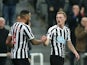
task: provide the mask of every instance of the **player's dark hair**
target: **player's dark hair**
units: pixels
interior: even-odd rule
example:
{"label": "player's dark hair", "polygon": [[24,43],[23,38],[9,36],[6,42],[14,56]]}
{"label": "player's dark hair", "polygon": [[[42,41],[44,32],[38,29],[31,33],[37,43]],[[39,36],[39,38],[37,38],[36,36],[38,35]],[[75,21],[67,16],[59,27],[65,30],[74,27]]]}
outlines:
{"label": "player's dark hair", "polygon": [[28,14],[31,13],[27,10],[22,10],[20,13],[20,17],[23,18]]}

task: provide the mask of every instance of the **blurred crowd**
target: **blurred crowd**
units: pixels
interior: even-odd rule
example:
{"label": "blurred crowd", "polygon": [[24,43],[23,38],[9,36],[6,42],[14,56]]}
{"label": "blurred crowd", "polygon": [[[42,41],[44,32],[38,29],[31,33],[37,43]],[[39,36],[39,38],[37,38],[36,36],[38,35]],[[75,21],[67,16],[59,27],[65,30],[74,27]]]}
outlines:
{"label": "blurred crowd", "polygon": [[[87,22],[87,0],[78,0],[80,1],[76,0],[44,0],[45,5],[47,5],[47,15],[48,13],[47,17],[48,15],[47,20],[47,29],[52,26],[56,24],[56,13],[60,10],[61,10],[65,11],[67,15],[66,26],[68,26],[70,28],[71,34],[71,39],[73,44],[79,53],[81,55],[87,52],[87,33],[84,29],[84,25],[86,24],[85,21]],[[7,37],[8,32],[9,31],[4,29],[5,25],[7,25],[11,27],[15,21],[16,19],[16,6],[19,2],[19,0],[2,0],[3,5],[2,8],[2,15],[0,15],[4,18],[0,18],[0,53],[5,53],[10,51],[6,50],[8,49],[5,44],[6,44],[5,41]],[[28,0],[28,1],[33,7],[36,14],[37,14],[37,2],[40,0]],[[74,59],[75,59],[73,54],[71,51],[69,54],[70,65],[74,65]],[[84,59],[84,65],[87,65],[87,57],[85,58]],[[6,60],[3,60],[2,59],[0,56],[0,63],[1,63],[1,59],[3,62],[2,63],[4,63]],[[66,3],[68,2],[68,5],[66,9],[65,6],[66,8]],[[82,64],[79,61],[78,65]],[[4,59],[6,59],[5,57]],[[2,64],[3,65],[5,64],[3,64]]]}

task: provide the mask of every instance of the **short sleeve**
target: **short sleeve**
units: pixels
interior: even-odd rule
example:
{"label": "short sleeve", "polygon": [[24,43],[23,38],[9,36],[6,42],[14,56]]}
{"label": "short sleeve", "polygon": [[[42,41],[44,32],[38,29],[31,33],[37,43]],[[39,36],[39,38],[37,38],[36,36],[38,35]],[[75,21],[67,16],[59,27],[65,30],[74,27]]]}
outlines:
{"label": "short sleeve", "polygon": [[68,29],[67,32],[67,41],[70,41],[71,40],[70,33],[70,29]]}
{"label": "short sleeve", "polygon": [[12,32],[13,30],[11,26],[11,30],[10,28],[8,36],[12,36]]}
{"label": "short sleeve", "polygon": [[24,31],[25,34],[29,40],[34,39],[34,36],[30,27],[31,26],[25,26]]}
{"label": "short sleeve", "polygon": [[49,29],[47,33],[47,38],[52,39],[52,33],[50,29]]}

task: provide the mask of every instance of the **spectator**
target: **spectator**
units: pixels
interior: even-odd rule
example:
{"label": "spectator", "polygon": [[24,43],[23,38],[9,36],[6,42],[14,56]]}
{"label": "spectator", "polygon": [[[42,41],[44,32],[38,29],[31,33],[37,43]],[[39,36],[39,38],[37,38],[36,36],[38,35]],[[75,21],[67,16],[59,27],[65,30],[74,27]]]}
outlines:
{"label": "spectator", "polygon": [[82,0],[81,8],[82,7],[84,7],[84,14],[87,15],[87,0]]}
{"label": "spectator", "polygon": [[80,12],[82,17],[83,17],[87,14],[85,14],[85,9],[82,5]]}
{"label": "spectator", "polygon": [[33,0],[33,5],[35,13],[36,11],[37,1],[39,0]]}
{"label": "spectator", "polygon": [[[85,32],[84,28],[81,23],[79,24],[78,25],[75,30],[76,42],[76,48],[80,55],[82,56],[82,53],[83,55],[86,51],[87,53],[87,32]],[[87,21],[84,16],[81,21],[82,22],[84,23],[85,20],[87,23]],[[87,58],[85,58],[85,60],[83,61],[85,61],[84,65],[86,65],[87,63]],[[79,64],[80,65],[81,65],[80,61]]]}
{"label": "spectator", "polygon": [[[87,17],[83,17],[81,23],[84,28],[85,31],[87,35]],[[84,64],[87,64],[87,57],[85,58],[85,61]],[[87,45],[86,45],[86,52],[87,52]],[[87,38],[86,38],[86,43],[87,43]],[[86,36],[87,37],[87,36]]]}
{"label": "spectator", "polygon": [[3,5],[2,10],[2,15],[5,19],[6,21],[6,25],[12,26],[14,22],[15,19],[14,19],[16,16],[16,4],[20,1],[18,0],[2,0]]}
{"label": "spectator", "polygon": [[81,3],[81,0],[77,1],[79,0],[69,0],[69,5],[71,6],[75,5],[79,5],[80,7]]}
{"label": "spectator", "polygon": [[[72,43],[74,46],[75,48],[76,44],[76,39],[74,31],[75,33],[75,29],[80,22],[81,18],[80,11],[80,9],[78,5],[73,5],[72,10],[72,12],[68,15],[66,24],[69,26],[71,33],[71,39]],[[70,65],[74,65],[74,56],[72,52],[70,52]]]}
{"label": "spectator", "polygon": [[36,8],[38,0],[28,0],[29,4],[31,4],[33,6],[35,14],[36,12],[37,14],[36,9]]}
{"label": "spectator", "polygon": [[72,10],[73,5],[77,5],[81,6],[82,0],[77,1],[79,0],[69,0],[69,4],[67,10],[68,8],[67,13],[67,14],[71,12]]}
{"label": "spectator", "polygon": [[65,4],[65,0],[46,0],[46,1],[48,8],[48,28],[52,26],[56,23],[55,21],[55,17],[58,10],[61,8],[63,9]]}
{"label": "spectator", "polygon": [[85,30],[86,33],[87,31],[87,17],[84,17],[85,21],[82,21],[81,23]]}
{"label": "spectator", "polygon": [[[5,42],[8,35],[8,31],[9,32],[6,28],[5,30],[5,19],[1,17],[0,18],[0,53],[8,53],[8,49]],[[0,57],[0,65],[5,65],[7,58],[8,57]]]}
{"label": "spectator", "polygon": [[[86,40],[87,34],[84,30],[84,27],[80,24],[79,23],[75,30],[76,40],[76,48],[78,52],[85,52],[86,50]],[[80,32],[80,33],[79,34],[79,32]]]}

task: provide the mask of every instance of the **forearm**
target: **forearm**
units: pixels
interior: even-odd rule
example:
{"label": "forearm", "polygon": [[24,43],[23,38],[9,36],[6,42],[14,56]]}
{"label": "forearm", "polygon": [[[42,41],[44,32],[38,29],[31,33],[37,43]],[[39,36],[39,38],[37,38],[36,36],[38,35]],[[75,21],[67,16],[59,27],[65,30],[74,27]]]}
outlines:
{"label": "forearm", "polygon": [[13,46],[13,44],[11,40],[12,40],[11,36],[8,36],[6,41],[6,45],[10,47],[11,49]]}
{"label": "forearm", "polygon": [[48,38],[47,39],[44,44],[45,46],[49,46],[48,45],[50,41]]}
{"label": "forearm", "polygon": [[9,46],[7,47],[13,48],[13,44],[10,43],[6,45]]}
{"label": "forearm", "polygon": [[11,48],[13,48],[13,43],[12,45],[11,41],[6,40],[6,45]]}
{"label": "forearm", "polygon": [[68,47],[73,53],[74,54],[75,54],[76,59],[79,60],[80,58],[79,54],[78,53],[72,44],[70,40],[68,43]]}
{"label": "forearm", "polygon": [[33,39],[32,38],[31,43],[34,45],[38,45],[44,42],[40,41],[42,40]]}
{"label": "forearm", "polygon": [[70,51],[72,51],[75,55],[77,52],[75,48],[71,42],[69,41],[67,44]]}

